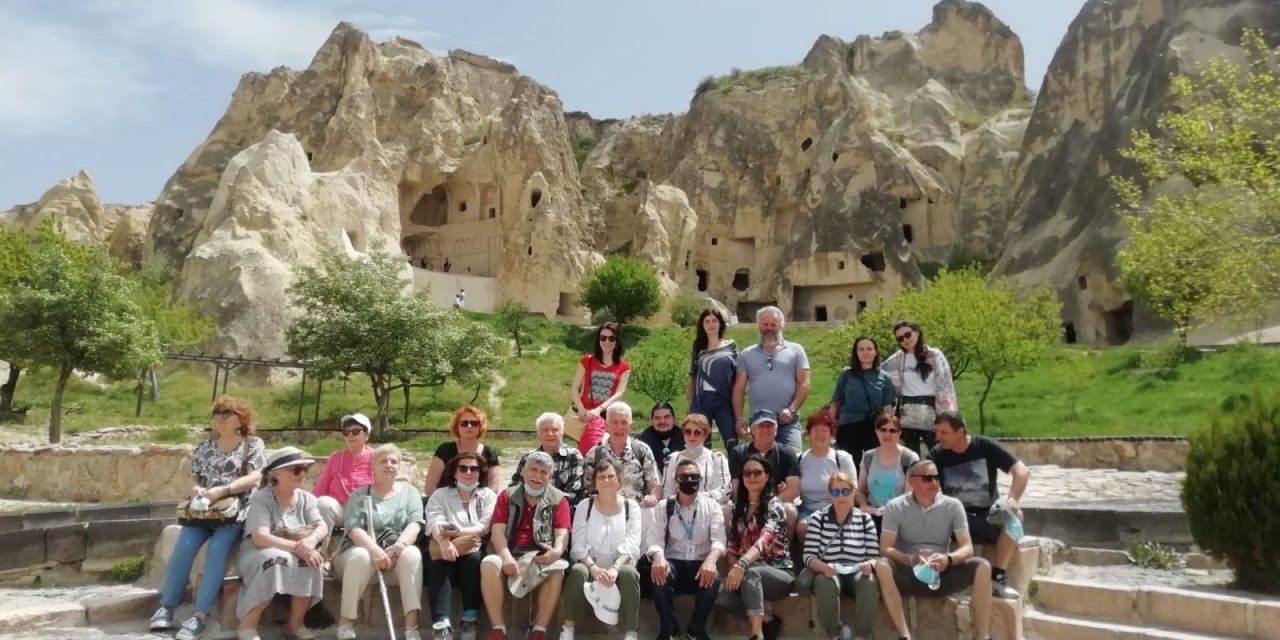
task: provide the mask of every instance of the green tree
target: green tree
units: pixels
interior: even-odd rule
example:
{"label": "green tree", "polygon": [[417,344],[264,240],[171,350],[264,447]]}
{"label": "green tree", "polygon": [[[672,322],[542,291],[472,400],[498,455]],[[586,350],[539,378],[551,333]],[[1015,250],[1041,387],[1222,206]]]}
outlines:
{"label": "green tree", "polygon": [[1155,314],[1174,323],[1182,341],[1195,325],[1223,318],[1243,320],[1258,312],[1264,302],[1280,293],[1280,49],[1269,50],[1259,32],[1246,30],[1243,36],[1244,62],[1237,65],[1222,55],[1197,66],[1192,74],[1175,76],[1170,84],[1175,106],[1158,119],[1156,131],[1135,131],[1124,156],[1137,162],[1140,174],[1137,179],[1117,178],[1113,181],[1130,234],[1128,242],[1117,257],[1122,282],[1135,298]]}
{"label": "green tree", "polygon": [[702,311],[708,306],[703,297],[687,292],[681,291],[670,300],[670,315],[672,322],[678,326],[687,328],[695,326]]}
{"label": "green tree", "polygon": [[522,350],[525,334],[528,330],[529,318],[529,308],[525,304],[515,301],[507,301],[498,306],[495,312],[499,324],[512,338],[516,346],[516,357],[522,357]]}
{"label": "green tree", "polygon": [[136,283],[117,274],[116,266],[102,247],[97,247],[90,261],[80,262],[61,251],[43,248],[38,252],[26,281],[0,294],[0,323],[5,329],[0,336],[0,352],[15,354],[20,361],[51,366],[59,371],[50,410],[49,438],[51,443],[59,443],[61,434],[61,403],[66,386],[74,370],[120,378],[132,377],[139,371],[161,360],[162,354],[154,325],[142,312],[133,300]]}
{"label": "green tree", "polygon": [[[168,352],[179,352],[197,345],[210,336],[216,328],[215,319],[202,311],[192,302],[174,298],[171,266],[165,258],[158,258],[146,264],[133,276],[139,285],[134,291],[134,300],[145,317],[149,318],[155,326],[162,349]],[[140,412],[143,395],[149,388],[153,403],[160,398],[154,366],[142,371],[137,390],[137,407]]]}
{"label": "green tree", "polygon": [[639,260],[624,256],[616,255],[611,257],[582,281],[580,298],[583,304],[593,311],[607,310],[616,321],[621,324],[651,316],[661,309],[662,297],[657,277],[652,266]]}
{"label": "green tree", "polygon": [[689,378],[687,356],[665,350],[661,351],[646,350],[627,354],[627,358],[632,366],[628,384],[628,391],[635,391],[643,394],[657,402],[667,401],[676,404],[685,397]]}
{"label": "green tree", "polygon": [[430,303],[425,291],[406,296],[409,284],[402,276],[403,259],[378,248],[366,257],[350,258],[331,246],[323,250],[319,267],[301,267],[289,292],[290,302],[301,313],[286,332],[289,354],[310,364],[311,371],[323,379],[358,370],[369,376],[377,410],[375,435],[385,435],[390,394],[399,388],[406,392],[412,386],[438,386],[451,379],[465,385],[478,385],[488,380],[502,363],[504,351],[501,339],[487,326],[467,320],[459,311],[439,309]]}

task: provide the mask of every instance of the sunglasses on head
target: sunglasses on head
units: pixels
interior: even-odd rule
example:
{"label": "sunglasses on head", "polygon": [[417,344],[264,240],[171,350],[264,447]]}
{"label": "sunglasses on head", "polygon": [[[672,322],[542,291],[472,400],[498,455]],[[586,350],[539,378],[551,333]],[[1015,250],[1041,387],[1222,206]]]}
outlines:
{"label": "sunglasses on head", "polygon": [[227,417],[235,415],[233,411],[225,409],[216,409],[211,412],[212,417],[218,418]]}
{"label": "sunglasses on head", "polygon": [[878,427],[876,430],[881,433],[894,434],[900,433],[900,429],[896,428],[884,427]]}
{"label": "sunglasses on head", "polygon": [[476,427],[478,428],[481,424],[480,420],[470,419],[463,419],[458,422],[459,426],[465,428],[472,427]]}
{"label": "sunglasses on head", "polygon": [[898,342],[902,342],[908,340],[916,334],[912,331],[908,331],[901,334],[896,334],[895,336]]}
{"label": "sunglasses on head", "polygon": [[834,497],[841,496],[847,496],[851,495],[853,490],[850,488],[830,488],[829,491],[830,495]]}
{"label": "sunglasses on head", "polygon": [[457,471],[464,473],[477,473],[480,471],[480,467],[477,465],[463,465],[461,464],[456,467]]}
{"label": "sunglasses on head", "polygon": [[344,435],[350,437],[358,436],[364,433],[364,428],[352,428],[350,429],[345,429],[343,432]]}
{"label": "sunglasses on head", "polygon": [[759,477],[765,475],[765,471],[762,469],[750,469],[743,471],[743,476],[751,478]]}
{"label": "sunglasses on head", "polygon": [[917,475],[912,475],[913,478],[916,478],[926,483],[933,483],[938,481],[940,477],[938,474],[919,474]]}
{"label": "sunglasses on head", "polygon": [[602,335],[598,338],[602,342],[617,342],[617,336],[613,335]]}

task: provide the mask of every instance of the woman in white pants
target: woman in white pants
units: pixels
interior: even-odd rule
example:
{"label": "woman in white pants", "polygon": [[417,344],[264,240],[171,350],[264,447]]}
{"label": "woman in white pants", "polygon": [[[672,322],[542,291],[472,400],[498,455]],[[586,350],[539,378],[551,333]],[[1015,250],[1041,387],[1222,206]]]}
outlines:
{"label": "woman in white pants", "polygon": [[[420,549],[414,544],[424,523],[423,505],[420,493],[410,483],[398,481],[401,452],[395,445],[387,444],[375,449],[372,455],[373,483],[352,493],[345,510],[345,526],[347,533],[335,565],[336,573],[342,583],[341,607],[337,635],[338,640],[355,640],[354,622],[358,615],[359,602],[372,581],[376,570],[384,571],[387,584],[399,584],[404,616],[404,640],[421,640],[417,627],[422,593],[422,557]],[[369,530],[366,497],[372,495],[374,530]]]}

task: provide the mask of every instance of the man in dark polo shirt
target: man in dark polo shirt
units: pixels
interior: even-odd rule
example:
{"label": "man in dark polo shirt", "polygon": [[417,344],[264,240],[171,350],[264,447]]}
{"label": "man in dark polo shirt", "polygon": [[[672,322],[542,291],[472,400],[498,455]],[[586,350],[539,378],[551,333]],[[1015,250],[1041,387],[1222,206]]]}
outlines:
{"label": "man in dark polo shirt", "polygon": [[[799,459],[800,451],[776,440],[778,429],[778,415],[768,410],[757,410],[751,415],[750,426],[751,441],[740,444],[730,451],[728,458],[733,491],[736,496],[745,462],[753,454],[758,454],[769,460],[771,468],[771,480],[776,488],[777,497],[783,504],[790,533],[794,536],[798,510],[793,502],[800,496]],[[726,505],[726,513],[731,513],[731,509]]]}

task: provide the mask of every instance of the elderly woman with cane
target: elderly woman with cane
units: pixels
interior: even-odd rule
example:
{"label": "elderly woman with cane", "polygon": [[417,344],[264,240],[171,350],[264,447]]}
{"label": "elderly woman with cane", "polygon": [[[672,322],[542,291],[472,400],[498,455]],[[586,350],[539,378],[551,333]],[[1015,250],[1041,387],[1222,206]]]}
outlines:
{"label": "elderly woman with cane", "polygon": [[[341,606],[337,632],[337,640],[355,640],[354,622],[357,618],[359,602],[375,573],[378,577],[381,595],[385,598],[387,581],[400,586],[401,603],[404,611],[404,640],[419,640],[418,623],[422,590],[422,552],[415,544],[424,522],[421,494],[411,484],[399,480],[400,449],[394,445],[386,444],[375,448],[372,456],[373,484],[353,491],[345,509],[345,526],[347,534],[335,564],[335,572],[342,582]],[[384,601],[389,631],[395,632],[388,603]]]}

